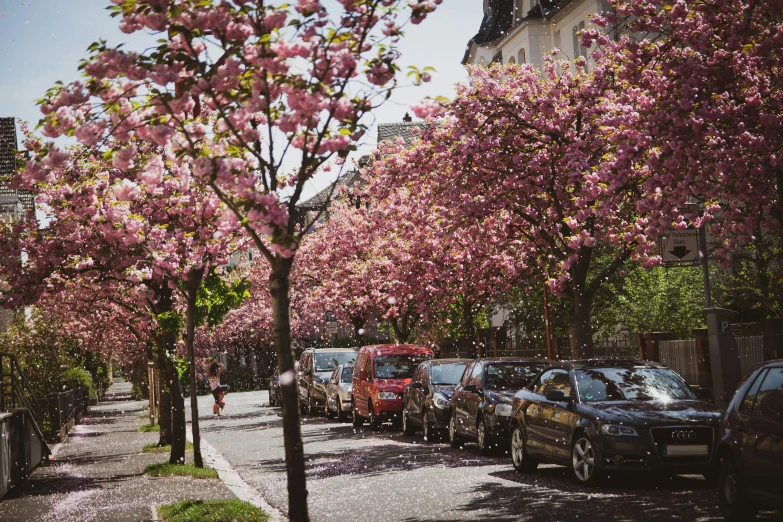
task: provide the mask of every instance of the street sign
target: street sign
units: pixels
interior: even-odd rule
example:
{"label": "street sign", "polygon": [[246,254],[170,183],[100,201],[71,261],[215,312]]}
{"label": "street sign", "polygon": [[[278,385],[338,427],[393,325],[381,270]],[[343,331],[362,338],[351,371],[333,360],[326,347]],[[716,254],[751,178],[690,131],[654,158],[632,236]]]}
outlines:
{"label": "street sign", "polygon": [[328,323],[334,323],[337,321],[336,317],[332,311],[327,310],[325,313],[325,322]]}
{"label": "street sign", "polygon": [[698,229],[683,229],[681,230],[669,230],[662,234],[660,243],[661,245],[661,255],[664,264],[694,263],[699,261],[698,236]]}

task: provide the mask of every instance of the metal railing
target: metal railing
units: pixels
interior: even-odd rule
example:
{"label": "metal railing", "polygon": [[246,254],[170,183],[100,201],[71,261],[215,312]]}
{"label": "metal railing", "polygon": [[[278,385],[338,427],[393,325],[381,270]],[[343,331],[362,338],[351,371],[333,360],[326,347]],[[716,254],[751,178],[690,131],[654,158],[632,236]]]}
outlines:
{"label": "metal railing", "polygon": [[736,337],[736,339],[742,375],[745,376],[752,367],[764,360],[764,353],[763,336],[743,336],[741,337]]}
{"label": "metal railing", "polygon": [[28,382],[21,368],[15,355],[0,351],[0,411],[9,412],[18,408],[26,409],[32,421],[33,430],[45,447],[47,457],[50,453],[48,447],[44,442],[45,438],[41,430],[42,423],[41,406],[41,401]]}

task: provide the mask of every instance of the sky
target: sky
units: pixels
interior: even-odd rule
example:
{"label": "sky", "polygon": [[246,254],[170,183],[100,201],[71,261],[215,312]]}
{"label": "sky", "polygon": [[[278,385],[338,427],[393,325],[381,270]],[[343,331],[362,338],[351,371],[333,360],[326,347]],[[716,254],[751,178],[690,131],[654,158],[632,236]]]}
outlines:
{"label": "sky", "polygon": [[[128,35],[119,31],[116,19],[110,18],[106,8],[109,0],[0,0],[0,117],[10,116],[29,121],[32,128],[41,116],[35,103],[57,80],[66,83],[79,79],[78,62],[87,55],[86,49],[93,42],[103,38],[110,45],[124,44],[137,51],[155,42],[152,36],[138,34]],[[407,26],[400,47],[402,53],[400,86],[393,95],[373,116],[376,123],[401,121],[410,104],[427,96],[453,97],[454,85],[466,79],[466,72],[460,63],[468,40],[477,32],[482,18],[482,2],[478,0],[444,0],[440,7],[421,24]],[[436,69],[431,82],[414,88],[404,76],[409,65],[430,66]],[[331,179],[322,177],[312,181],[303,196],[308,197],[327,185]],[[365,152],[375,146],[376,130],[372,128],[358,152]]]}

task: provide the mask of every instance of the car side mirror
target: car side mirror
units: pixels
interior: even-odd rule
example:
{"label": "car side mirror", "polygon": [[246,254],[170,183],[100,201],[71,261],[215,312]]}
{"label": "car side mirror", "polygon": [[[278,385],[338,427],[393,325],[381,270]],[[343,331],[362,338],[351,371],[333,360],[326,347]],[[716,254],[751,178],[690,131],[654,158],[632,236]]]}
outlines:
{"label": "car side mirror", "polygon": [[562,390],[548,390],[545,396],[547,401],[556,402],[570,402],[571,398],[570,396],[567,397]]}
{"label": "car side mirror", "polygon": [[423,388],[423,384],[421,382],[415,381],[410,384],[410,388],[421,389]]}
{"label": "car side mirror", "polygon": [[477,386],[473,384],[469,384],[463,387],[463,389],[468,392],[476,394],[481,394],[481,392],[477,387]]}

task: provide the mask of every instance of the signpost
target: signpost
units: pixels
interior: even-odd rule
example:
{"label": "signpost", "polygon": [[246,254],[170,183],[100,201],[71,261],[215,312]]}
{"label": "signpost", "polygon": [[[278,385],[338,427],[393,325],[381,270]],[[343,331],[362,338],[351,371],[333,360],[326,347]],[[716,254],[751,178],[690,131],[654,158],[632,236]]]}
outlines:
{"label": "signpost", "polygon": [[669,230],[661,235],[661,255],[664,266],[678,265],[683,263],[694,264],[698,263],[700,258],[699,253],[699,234],[697,229],[682,229],[680,230]]}
{"label": "signpost", "polygon": [[713,307],[711,296],[706,231],[702,229],[688,228],[689,229],[669,230],[662,234],[659,243],[663,266],[693,266],[701,264],[704,276],[705,298],[705,314],[708,330],[709,348],[711,372],[711,380],[715,405],[720,408],[725,408],[730,400],[741,379],[740,367],[737,346],[731,327],[731,320],[737,313],[731,310]]}

